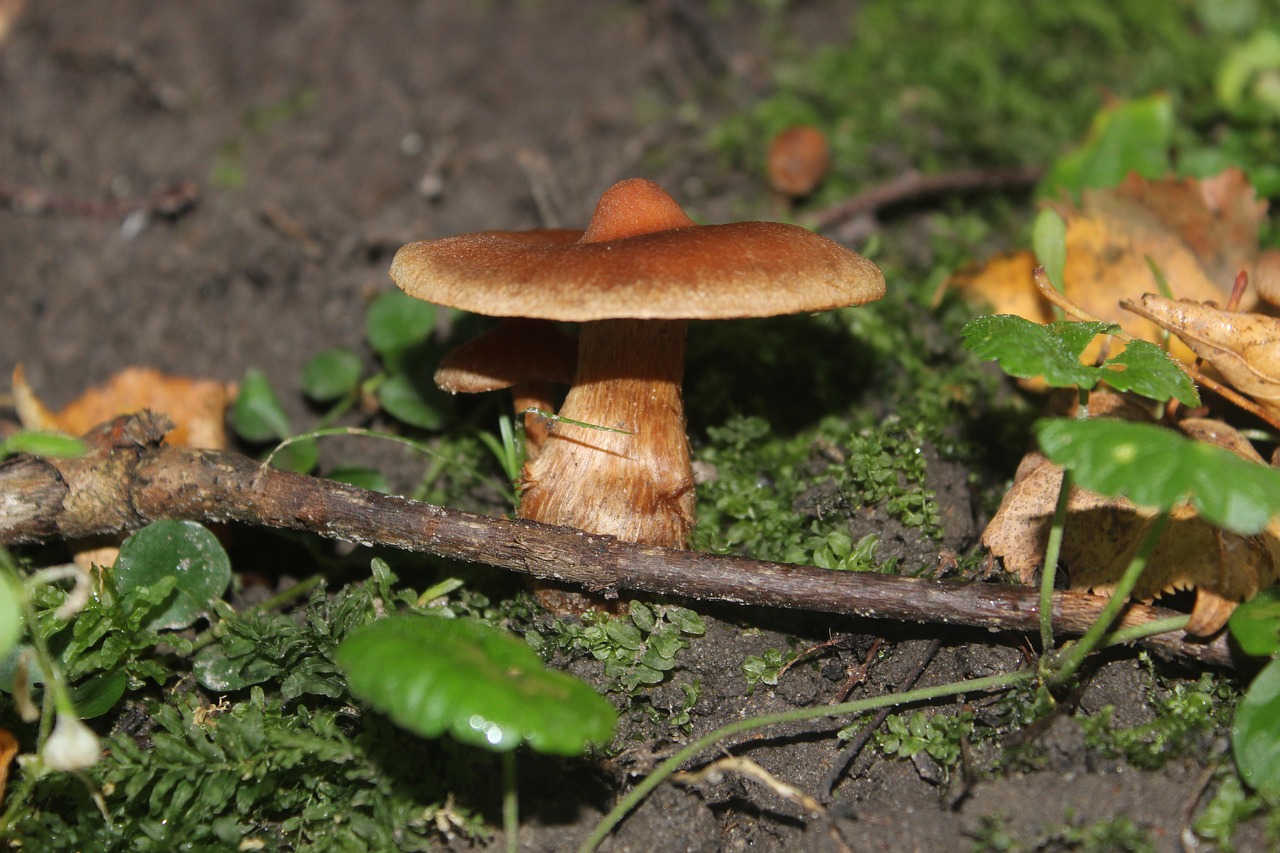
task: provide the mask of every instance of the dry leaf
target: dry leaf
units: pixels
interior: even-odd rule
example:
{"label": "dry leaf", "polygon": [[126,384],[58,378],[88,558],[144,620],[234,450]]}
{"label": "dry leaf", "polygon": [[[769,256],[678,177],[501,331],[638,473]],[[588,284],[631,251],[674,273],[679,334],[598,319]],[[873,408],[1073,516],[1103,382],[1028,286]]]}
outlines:
{"label": "dry leaf", "polygon": [[[1158,343],[1163,335],[1156,324],[1121,310],[1119,302],[1157,289],[1147,258],[1156,264],[1176,298],[1226,303],[1237,272],[1244,268],[1259,280],[1276,278],[1276,290],[1280,292],[1280,259],[1258,254],[1257,231],[1266,210],[1266,201],[1259,201],[1242,172],[1229,170],[1211,179],[1169,179],[1150,181],[1133,175],[1115,189],[1083,191],[1080,208],[1061,202],[1052,205],[1066,220],[1066,262],[1063,289],[1067,298],[1098,318],[1120,324],[1130,335]],[[997,313],[1012,313],[1040,323],[1053,315],[1048,303],[1036,292],[1030,275],[1036,260],[1030,252],[997,256],[980,271],[958,274],[947,283],[972,301],[988,303]],[[1195,359],[1191,351],[1177,346],[1172,354],[1186,361]],[[1096,357],[1099,341],[1085,355],[1086,362]],[[1250,307],[1253,296],[1248,293],[1242,307]]]}
{"label": "dry leaf", "polygon": [[1143,312],[1184,341],[1199,356],[1212,365],[1231,386],[1252,399],[1269,412],[1280,415],[1280,319],[1250,312],[1232,312],[1193,302],[1172,300],[1152,294],[1144,294],[1139,304]]}
{"label": "dry leaf", "polygon": [[[1280,574],[1280,523],[1275,522],[1257,536],[1244,536],[1223,531],[1200,519],[1192,509],[1186,505],[1176,508],[1132,595],[1143,602],[1179,590],[1196,589],[1196,601],[1187,632],[1202,636],[1218,632],[1236,605],[1276,582]],[[1071,492],[1061,551],[1071,589],[1109,593],[1141,545],[1156,515],[1153,511],[1135,506],[1125,498],[1111,498],[1077,487]],[[1062,479],[1062,469],[1033,451],[1021,462],[1014,483],[983,535],[983,545],[1025,584],[1033,584],[1041,567]],[[1264,465],[1253,447],[1232,428],[1218,421],[1189,419],[1178,426],[1191,437],[1219,445]],[[1091,396],[1091,412],[1116,416],[1135,416],[1137,409],[1113,402],[1118,395],[1098,392]],[[1150,420],[1139,415],[1130,419]]]}
{"label": "dry leaf", "polygon": [[209,449],[225,449],[227,442],[225,428],[225,413],[235,395],[235,384],[170,376],[151,369],[132,367],[118,373],[105,385],[91,389],[58,413],[51,412],[38,399],[26,382],[23,368],[19,364],[13,375],[15,405],[24,428],[58,430],[74,435],[81,435],[97,425],[120,415],[148,409],[168,415],[176,426],[166,437],[167,442],[175,445]]}
{"label": "dry leaf", "polygon": [[10,766],[18,751],[18,743],[14,735],[4,728],[0,728],[0,802],[2,804],[7,785],[7,779]]}
{"label": "dry leaf", "polygon": [[6,41],[15,23],[23,11],[25,4],[25,0],[0,0],[0,46]]}

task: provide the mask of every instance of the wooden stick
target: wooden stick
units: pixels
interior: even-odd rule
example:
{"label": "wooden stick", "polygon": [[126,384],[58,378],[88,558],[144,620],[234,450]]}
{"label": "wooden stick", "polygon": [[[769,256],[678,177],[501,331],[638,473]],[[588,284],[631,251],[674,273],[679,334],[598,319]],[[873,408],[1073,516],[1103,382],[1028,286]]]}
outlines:
{"label": "wooden stick", "polygon": [[[235,453],[172,447],[158,443],[168,424],[146,413],[108,423],[87,437],[91,452],[76,459],[21,457],[0,464],[0,545],[78,538],[130,530],[161,519],[231,522],[312,532],[329,539],[381,545],[499,567],[545,579],[575,583],[606,594],[632,590],[746,604],[829,612],[866,618],[976,626],[996,632],[1036,632],[1038,590],[995,583],[945,581],[837,571],[629,543],[577,530],[457,511],[272,468]],[[1054,595],[1054,631],[1080,634],[1094,621],[1107,599],[1075,591]],[[1232,665],[1224,638],[1206,644],[1172,633],[1148,638],[1142,642],[1163,654],[1218,665]],[[1178,614],[1134,603],[1121,618],[1126,627]]]}

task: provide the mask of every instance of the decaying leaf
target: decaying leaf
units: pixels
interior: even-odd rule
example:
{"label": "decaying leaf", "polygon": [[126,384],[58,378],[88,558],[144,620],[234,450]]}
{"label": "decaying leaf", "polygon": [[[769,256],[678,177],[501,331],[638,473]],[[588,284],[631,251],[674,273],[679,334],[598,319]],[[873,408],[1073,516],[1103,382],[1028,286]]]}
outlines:
{"label": "decaying leaf", "polygon": [[[1119,302],[1158,288],[1148,260],[1156,265],[1176,298],[1225,304],[1237,272],[1247,270],[1252,280],[1277,279],[1276,290],[1280,292],[1280,259],[1258,252],[1257,231],[1266,209],[1241,171],[1231,169],[1210,179],[1166,179],[1150,181],[1134,175],[1114,189],[1084,191],[1079,210],[1067,203],[1052,204],[1067,223],[1067,255],[1063,289],[1067,298],[1099,319],[1120,324],[1129,335],[1159,343],[1163,333],[1155,323],[1121,310]],[[980,269],[960,272],[947,283],[972,301],[988,304],[998,313],[1013,313],[1040,323],[1053,316],[1049,305],[1034,288],[1031,272],[1037,262],[1030,252],[999,256]],[[1176,346],[1172,354],[1186,362],[1195,359],[1188,349]],[[1096,349],[1085,352],[1086,360],[1097,356]],[[1247,294],[1244,309],[1252,307]]]}
{"label": "decaying leaf", "polygon": [[235,384],[171,376],[152,369],[131,367],[117,374],[104,385],[90,390],[56,414],[45,407],[26,382],[23,369],[20,364],[13,373],[13,391],[19,418],[25,428],[63,431],[72,435],[81,435],[96,426],[117,416],[147,409],[168,415],[176,426],[166,437],[167,442],[174,445],[210,449],[224,449],[227,445],[225,426],[226,410],[235,395]]}
{"label": "decaying leaf", "polygon": [[2,803],[7,786],[7,779],[10,766],[18,751],[18,743],[14,735],[4,728],[0,728],[0,803]]}
{"label": "decaying leaf", "polygon": [[1148,293],[1143,295],[1134,310],[1139,310],[1155,322],[1177,335],[1199,356],[1212,365],[1232,387],[1251,398],[1268,411],[1280,416],[1280,319],[1256,313],[1228,311],[1195,302],[1168,299]]}
{"label": "decaying leaf", "polygon": [[[1142,601],[1182,590],[1196,589],[1196,600],[1187,632],[1202,636],[1214,633],[1224,625],[1235,605],[1280,579],[1280,522],[1275,521],[1259,535],[1245,536],[1222,531],[1199,518],[1190,505],[1176,508],[1132,595]],[[1153,511],[1138,507],[1125,498],[1111,498],[1077,487],[1072,489],[1060,556],[1072,589],[1109,593],[1141,545],[1156,515]],[[983,545],[1025,584],[1033,584],[1041,566],[1062,479],[1062,470],[1036,451],[1023,458],[1012,486],[983,535]],[[1249,443],[1232,428],[1219,421],[1188,419],[1178,426],[1191,437],[1230,449],[1243,457],[1265,465]],[[1098,391],[1090,400],[1092,414],[1148,421],[1145,410],[1119,400],[1118,396]]]}

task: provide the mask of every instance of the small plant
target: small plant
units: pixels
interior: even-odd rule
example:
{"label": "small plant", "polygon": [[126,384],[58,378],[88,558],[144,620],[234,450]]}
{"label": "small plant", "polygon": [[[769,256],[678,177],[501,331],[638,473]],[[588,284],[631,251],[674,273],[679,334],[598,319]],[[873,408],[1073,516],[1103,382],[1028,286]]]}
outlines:
{"label": "small plant", "polygon": [[784,666],[794,659],[794,652],[770,648],[765,651],[763,655],[749,655],[742,664],[742,672],[750,689],[761,683],[771,686],[776,686]]}
{"label": "small plant", "polygon": [[677,653],[690,645],[686,637],[703,635],[706,630],[705,623],[695,612],[685,608],[667,605],[652,605],[632,600],[627,615],[616,617],[594,612],[586,614],[583,624],[557,622],[557,644],[570,650],[584,652],[605,663],[604,673],[612,682],[612,689],[629,695],[640,686],[661,683],[675,666]]}
{"label": "small plant", "polygon": [[928,713],[918,710],[908,715],[902,714],[889,716],[885,722],[885,730],[877,732],[875,738],[876,745],[886,756],[909,759],[921,753],[927,754],[947,772],[961,760],[963,744],[974,731],[974,714],[966,710],[955,714]]}

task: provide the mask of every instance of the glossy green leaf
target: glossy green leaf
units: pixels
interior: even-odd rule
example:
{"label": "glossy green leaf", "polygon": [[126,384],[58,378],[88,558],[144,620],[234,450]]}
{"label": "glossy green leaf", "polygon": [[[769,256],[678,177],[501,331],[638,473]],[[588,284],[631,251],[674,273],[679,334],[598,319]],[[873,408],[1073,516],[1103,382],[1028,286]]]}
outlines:
{"label": "glossy green leaf", "polygon": [[401,351],[424,341],[435,327],[437,310],[435,305],[411,297],[401,291],[397,290],[381,294],[373,300],[366,315],[366,336],[372,348],[385,360],[393,357]]}
{"label": "glossy green leaf", "polygon": [[113,571],[116,586],[123,598],[136,589],[150,587],[163,578],[174,578],[175,589],[145,626],[150,630],[179,629],[190,625],[207,612],[227,588],[231,575],[230,560],[215,536],[200,524],[187,521],[159,521],[141,529],[123,543]]}
{"label": "glossy green leaf", "polygon": [[333,348],[316,355],[305,364],[302,371],[302,390],[309,398],[321,402],[331,402],[355,391],[358,386],[362,370],[362,364],[359,356],[354,352],[345,348]]}
{"label": "glossy green leaf", "polygon": [[1015,315],[991,315],[974,318],[961,331],[965,347],[981,358],[997,360],[1004,372],[1019,378],[1043,377],[1051,387],[1092,388],[1102,376],[1100,369],[1080,363],[1080,356],[1093,338],[1117,327],[1101,322],[1080,323],[1064,322],[1040,324]]}
{"label": "glossy green leaf", "polygon": [[1126,495],[1136,504],[1166,510],[1188,499],[1204,520],[1237,533],[1257,534],[1280,509],[1280,473],[1263,465],[1252,463],[1227,450],[1194,440],[1159,426],[1101,418],[1081,420],[1054,419],[1038,421],[1034,427],[1041,448],[1050,460],[1073,470],[1077,485],[1107,495]]}
{"label": "glossy green leaf", "polygon": [[1280,652],[1280,588],[1272,587],[1263,590],[1253,598],[1239,605],[1233,612],[1228,623],[1232,636],[1245,654],[1258,657],[1270,657]]}
{"label": "glossy green leaf", "polygon": [[128,681],[127,673],[122,669],[118,669],[99,673],[72,687],[71,694],[73,704],[79,716],[85,719],[91,719],[105,714],[116,705],[124,694]]}
{"label": "glossy green leaf", "polygon": [[248,442],[266,442],[283,438],[290,434],[288,419],[266,375],[258,368],[249,368],[241,381],[238,395],[231,411],[231,423],[237,434]]}
{"label": "glossy green leaf", "polygon": [[1154,400],[1163,401],[1173,398],[1190,407],[1200,406],[1200,398],[1194,383],[1165,350],[1147,341],[1135,340],[1127,343],[1124,351],[1109,359],[1105,365],[1105,382],[1120,391],[1132,391]]}
{"label": "glossy green leaf", "polygon": [[1045,207],[1037,216],[1033,229],[1033,246],[1036,257],[1054,287],[1061,289],[1064,285],[1064,275],[1066,260],[1066,224],[1062,217],[1054,210]]}
{"label": "glossy green leaf", "polygon": [[1255,678],[1237,707],[1232,729],[1232,744],[1237,767],[1244,782],[1274,803],[1280,795],[1280,659],[1270,662]]}
{"label": "glossy green leaf", "polygon": [[478,622],[417,616],[395,616],[373,622],[354,631],[338,648],[337,661],[349,679],[351,691],[403,727],[425,738],[448,733],[466,743],[504,752],[525,743],[539,752],[577,756],[591,743],[604,744],[611,740],[617,714],[609,703],[586,684],[566,674],[545,669],[538,655],[518,638]]}

